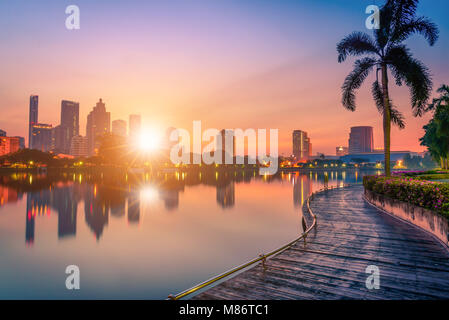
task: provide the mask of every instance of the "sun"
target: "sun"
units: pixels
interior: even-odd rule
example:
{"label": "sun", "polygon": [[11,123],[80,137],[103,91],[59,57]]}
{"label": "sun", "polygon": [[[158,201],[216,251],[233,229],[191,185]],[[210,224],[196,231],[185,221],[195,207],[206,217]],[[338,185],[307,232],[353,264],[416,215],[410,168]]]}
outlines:
{"label": "sun", "polygon": [[161,148],[161,138],[160,134],[156,130],[150,129],[146,129],[141,132],[140,136],[139,145],[139,149],[145,152],[150,152],[155,151]]}

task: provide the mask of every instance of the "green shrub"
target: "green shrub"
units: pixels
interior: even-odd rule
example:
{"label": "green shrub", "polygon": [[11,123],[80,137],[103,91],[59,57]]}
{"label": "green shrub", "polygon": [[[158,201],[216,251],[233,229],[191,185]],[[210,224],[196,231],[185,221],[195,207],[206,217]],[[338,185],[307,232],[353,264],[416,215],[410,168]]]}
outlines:
{"label": "green shrub", "polygon": [[437,182],[421,180],[414,177],[390,177],[388,178],[384,176],[364,176],[364,184],[365,188],[378,194],[384,195],[390,198],[399,200],[432,210],[449,217],[449,184]]}

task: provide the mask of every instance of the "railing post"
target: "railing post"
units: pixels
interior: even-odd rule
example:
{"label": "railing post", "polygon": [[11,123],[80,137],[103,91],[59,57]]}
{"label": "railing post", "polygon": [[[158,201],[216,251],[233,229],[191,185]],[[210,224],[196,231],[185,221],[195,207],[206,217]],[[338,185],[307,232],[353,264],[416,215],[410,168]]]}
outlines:
{"label": "railing post", "polygon": [[258,256],[262,258],[261,262],[262,260],[262,265],[265,271],[267,267],[266,266],[266,256],[263,254],[261,254]]}

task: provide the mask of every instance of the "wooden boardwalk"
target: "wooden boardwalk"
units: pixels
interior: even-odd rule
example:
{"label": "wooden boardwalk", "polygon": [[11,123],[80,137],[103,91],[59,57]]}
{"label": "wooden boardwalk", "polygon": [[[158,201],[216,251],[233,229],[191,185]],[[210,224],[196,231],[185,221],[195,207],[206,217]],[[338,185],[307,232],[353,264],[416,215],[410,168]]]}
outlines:
{"label": "wooden boardwalk", "polygon": [[[192,298],[195,299],[449,299],[449,255],[447,250],[430,235],[413,226],[407,224],[379,211],[366,203],[362,198],[363,186],[356,186],[348,188],[331,190],[318,194],[310,205],[317,218],[317,228],[308,235],[306,247],[302,241],[266,262],[266,270],[260,264]],[[380,289],[367,290],[365,283],[368,276],[364,271],[368,265],[376,265],[380,271]]]}

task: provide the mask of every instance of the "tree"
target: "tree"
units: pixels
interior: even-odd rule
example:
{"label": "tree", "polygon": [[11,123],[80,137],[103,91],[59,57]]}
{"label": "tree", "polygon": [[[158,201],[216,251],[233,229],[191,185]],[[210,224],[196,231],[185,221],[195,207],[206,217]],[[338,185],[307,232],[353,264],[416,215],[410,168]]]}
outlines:
{"label": "tree", "polygon": [[434,111],[434,115],[428,124],[424,126],[425,134],[420,140],[422,145],[427,147],[429,152],[436,161],[440,163],[443,169],[449,169],[449,165],[448,161],[449,155],[449,86],[443,84],[437,91],[441,96],[432,100],[434,101],[426,109]]}
{"label": "tree", "polygon": [[427,67],[420,61],[414,58],[410,50],[404,43],[407,38],[416,33],[423,35],[432,47],[438,39],[438,27],[426,17],[415,17],[419,0],[388,0],[380,10],[380,27],[374,31],[374,37],[362,32],[353,32],[337,44],[338,63],[344,62],[348,56],[365,56],[355,61],[353,71],[347,76],[342,87],[342,105],[350,111],[355,111],[356,107],[355,100],[355,91],[359,89],[372,70],[376,67],[376,79],[372,85],[372,94],[376,105],[383,118],[383,124],[385,159],[385,175],[391,176],[390,146],[391,122],[403,129],[405,126],[404,117],[393,104],[389,92],[389,70],[393,76],[397,85],[400,86],[404,83],[410,88],[412,109],[416,117],[422,115],[427,109],[426,105],[432,90],[432,81]]}

